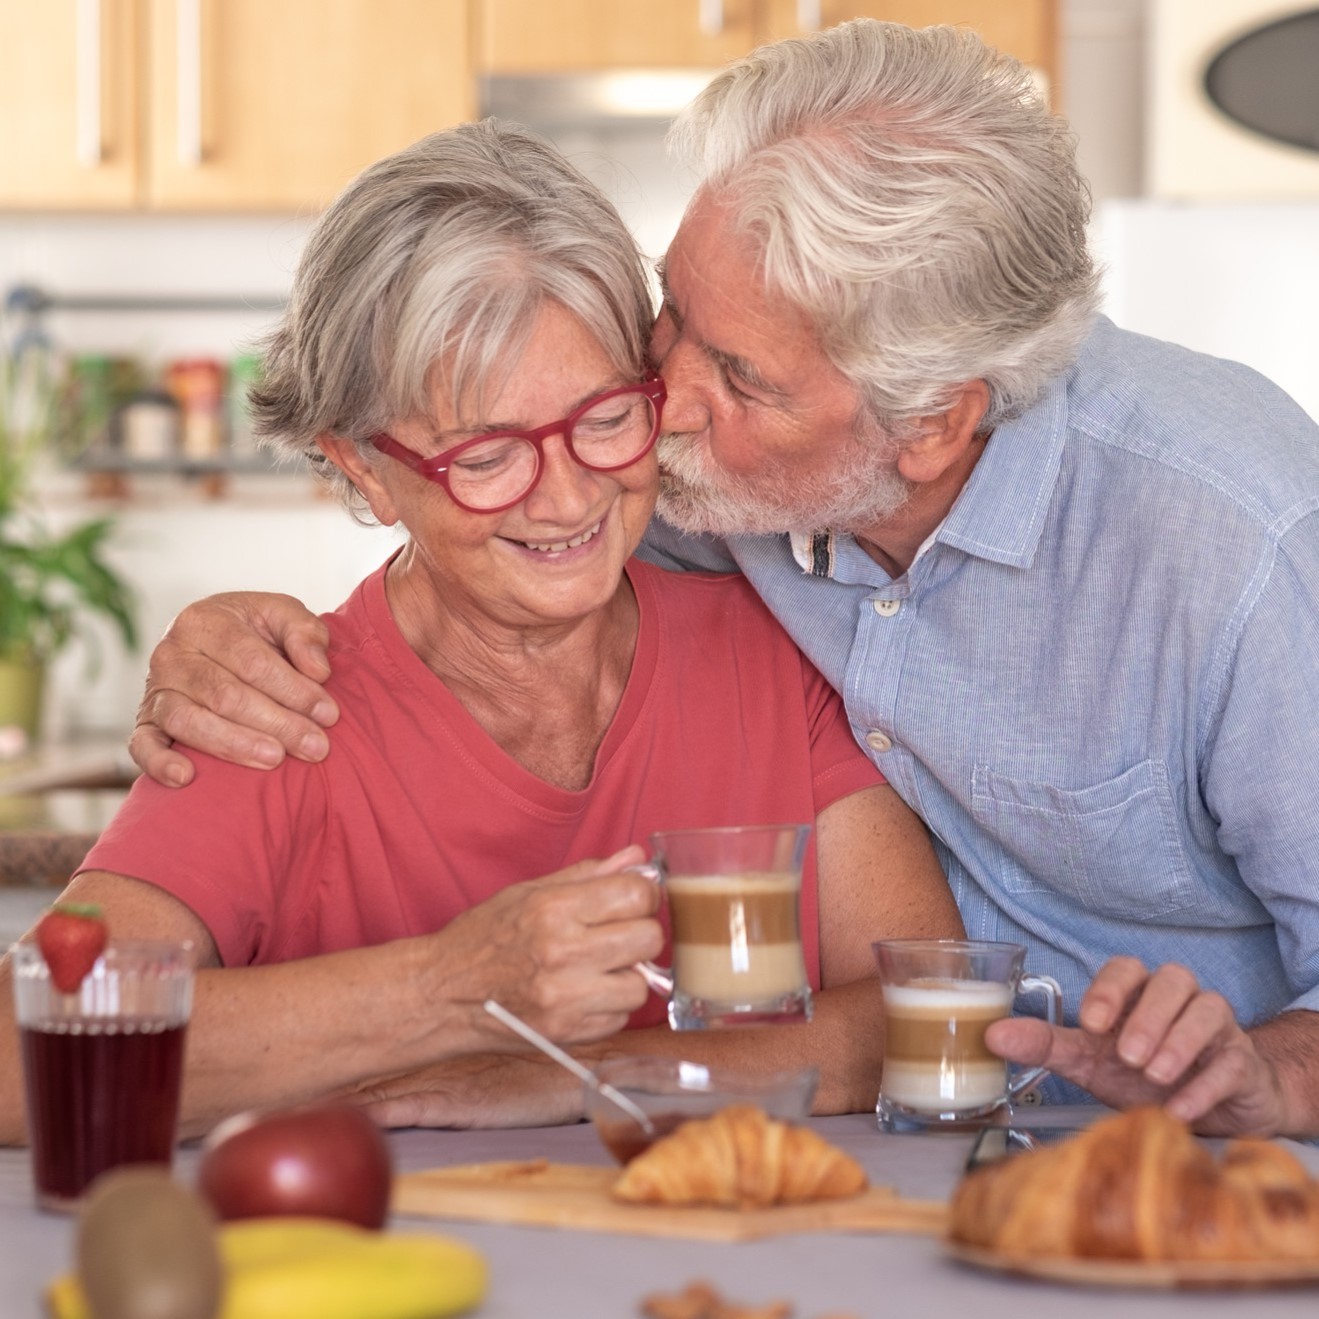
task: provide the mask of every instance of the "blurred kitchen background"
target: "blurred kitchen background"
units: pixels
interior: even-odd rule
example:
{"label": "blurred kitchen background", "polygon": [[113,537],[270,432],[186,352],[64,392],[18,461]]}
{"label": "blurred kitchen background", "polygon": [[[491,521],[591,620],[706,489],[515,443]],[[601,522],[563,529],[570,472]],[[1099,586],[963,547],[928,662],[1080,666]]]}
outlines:
{"label": "blurred kitchen background", "polygon": [[[46,514],[57,526],[108,513],[117,520],[107,556],[136,591],[142,652],[129,655],[108,626],[96,625],[100,665],[89,674],[84,646],[63,650],[47,681],[41,738],[49,745],[118,740],[132,722],[149,646],[183,603],[206,593],[244,587],[289,591],[319,610],[335,606],[393,544],[392,533],[356,526],[339,507],[317,497],[304,474],[275,470],[249,447],[240,403],[254,344],[283,295],[315,211],[362,165],[438,126],[492,110],[539,125],[609,191],[652,257],[667,245],[688,192],[662,150],[666,97],[684,99],[715,66],[764,40],[865,13],[912,23],[967,21],[1033,65],[1075,127],[1096,200],[1094,239],[1106,265],[1107,310],[1122,325],[1256,365],[1319,417],[1319,9],[1283,0],[920,0],[862,4],[822,0],[207,0],[1,0],[0,281],[9,344],[47,342],[76,376],[85,416],[43,460],[39,489]],[[1214,106],[1205,88],[1211,68],[1231,113]],[[613,74],[648,75],[623,87]]]}

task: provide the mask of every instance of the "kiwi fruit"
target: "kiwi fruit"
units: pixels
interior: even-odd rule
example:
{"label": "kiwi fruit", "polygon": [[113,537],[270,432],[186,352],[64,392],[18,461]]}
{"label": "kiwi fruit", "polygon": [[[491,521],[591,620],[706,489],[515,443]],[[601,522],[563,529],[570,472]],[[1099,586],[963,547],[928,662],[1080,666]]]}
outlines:
{"label": "kiwi fruit", "polygon": [[93,1319],[214,1319],[220,1308],[225,1280],[216,1239],[216,1221],[212,1210],[200,1196],[174,1181],[164,1167],[138,1166],[113,1170],[96,1179],[80,1211],[76,1251],[78,1276]]}

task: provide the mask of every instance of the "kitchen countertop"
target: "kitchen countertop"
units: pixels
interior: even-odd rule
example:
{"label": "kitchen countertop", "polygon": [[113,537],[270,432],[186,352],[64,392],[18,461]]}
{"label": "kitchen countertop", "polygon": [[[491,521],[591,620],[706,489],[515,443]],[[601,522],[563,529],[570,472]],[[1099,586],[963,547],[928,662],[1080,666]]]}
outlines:
{"label": "kitchen countertop", "polygon": [[[1059,1314],[1078,1319],[1181,1319],[1279,1319],[1315,1315],[1316,1289],[1191,1292],[1118,1291],[1031,1281],[976,1271],[949,1260],[937,1239],[920,1235],[814,1233],[732,1244],[394,1216],[391,1228],[432,1232],[467,1241],[484,1253],[490,1268],[490,1293],[472,1319],[639,1319],[643,1296],[680,1293],[691,1281],[706,1280],[730,1300],[749,1306],[791,1301],[794,1319],[880,1319],[884,1316],[973,1316],[977,1319],[1019,1319],[1024,1314]],[[41,1286],[71,1264],[74,1226],[72,1219],[38,1213],[33,1207],[27,1152],[0,1150],[0,1310],[7,1319],[37,1319]],[[945,1199],[957,1182],[972,1137],[968,1135],[896,1136],[877,1132],[873,1114],[816,1119],[810,1125],[861,1161],[873,1180],[911,1197]],[[398,1171],[503,1159],[545,1158],[564,1163],[608,1164],[591,1127],[580,1126],[504,1131],[400,1131],[389,1136]],[[197,1148],[181,1149],[175,1171],[187,1183],[196,1175]],[[1319,1169],[1319,1150],[1285,1142],[1313,1172]],[[1096,1110],[1055,1110],[1050,1116],[1065,1123]]]}
{"label": "kitchen countertop", "polygon": [[123,740],[40,746],[16,758],[0,761],[0,927],[4,920],[4,889],[62,886],[121,803],[137,771],[128,756]]}

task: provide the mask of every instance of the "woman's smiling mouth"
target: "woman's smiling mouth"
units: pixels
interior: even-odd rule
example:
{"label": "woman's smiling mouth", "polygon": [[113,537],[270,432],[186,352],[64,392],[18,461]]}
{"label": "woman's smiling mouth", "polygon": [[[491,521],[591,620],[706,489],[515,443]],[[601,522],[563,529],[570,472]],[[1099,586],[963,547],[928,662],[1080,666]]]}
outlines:
{"label": "woman's smiling mouth", "polygon": [[594,537],[600,530],[603,524],[603,520],[574,537],[566,540],[551,542],[544,542],[522,541],[518,542],[526,548],[541,553],[561,552],[581,546]]}

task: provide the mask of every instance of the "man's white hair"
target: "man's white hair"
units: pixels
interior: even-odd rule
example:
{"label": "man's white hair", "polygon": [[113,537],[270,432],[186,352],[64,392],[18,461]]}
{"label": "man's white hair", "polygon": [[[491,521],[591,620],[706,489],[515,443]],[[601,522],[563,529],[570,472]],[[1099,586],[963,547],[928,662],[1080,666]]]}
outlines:
{"label": "man's white hair", "polygon": [[1048,112],[1023,64],[991,48],[969,30],[951,27],[913,28],[861,18],[811,36],[766,45],[722,71],[673,124],[669,147],[699,170],[701,194],[717,200],[758,247],[765,281],[808,315],[831,362],[856,386],[872,419],[891,436],[910,432],[917,418],[945,410],[957,385],[983,378],[991,394],[985,429],[1023,412],[1074,358],[1096,312],[1097,278],[1085,241],[1091,197],[1075,163],[1075,140],[1064,120]]}

